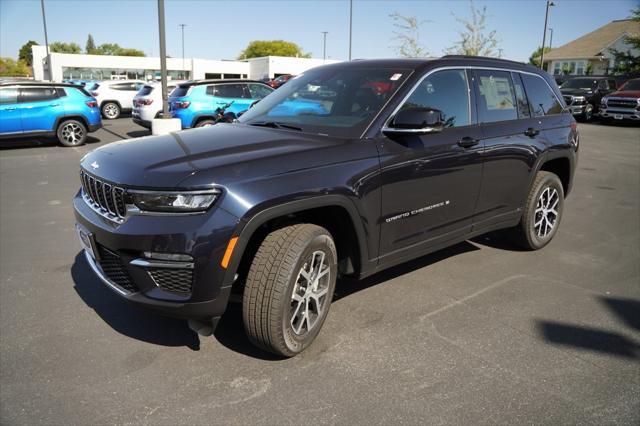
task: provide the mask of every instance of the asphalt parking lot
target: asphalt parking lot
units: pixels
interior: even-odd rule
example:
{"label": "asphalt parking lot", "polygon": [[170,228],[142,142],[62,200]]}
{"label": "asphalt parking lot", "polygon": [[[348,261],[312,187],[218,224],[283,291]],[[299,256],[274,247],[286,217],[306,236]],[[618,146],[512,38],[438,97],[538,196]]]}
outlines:
{"label": "asphalt parking lot", "polygon": [[183,321],[159,317],[123,303],[93,275],[80,253],[75,233],[71,199],[78,188],[77,163],[87,151],[116,140],[144,135],[148,132],[124,118],[108,123],[83,147],[63,148],[48,140],[3,144],[0,165],[0,424],[299,424],[303,423],[376,424],[520,424],[640,424],[640,127],[580,124],[581,150],[574,190],[567,201],[564,219],[553,243],[539,252],[521,252],[494,235],[481,237],[392,269],[360,282],[340,281],[329,318],[316,342],[299,357],[282,361],[252,347],[243,332],[240,306],[232,306],[213,337],[197,337]]}

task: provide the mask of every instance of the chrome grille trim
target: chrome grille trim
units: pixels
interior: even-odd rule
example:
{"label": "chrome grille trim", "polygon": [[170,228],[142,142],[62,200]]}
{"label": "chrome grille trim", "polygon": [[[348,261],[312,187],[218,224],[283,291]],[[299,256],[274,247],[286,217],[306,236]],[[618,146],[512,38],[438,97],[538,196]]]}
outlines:
{"label": "chrome grille trim", "polygon": [[119,223],[123,223],[126,215],[126,207],[124,199],[125,193],[124,189],[105,182],[92,176],[83,170],[80,170],[80,178],[82,186],[82,196],[86,203],[96,212],[102,216],[112,221]]}

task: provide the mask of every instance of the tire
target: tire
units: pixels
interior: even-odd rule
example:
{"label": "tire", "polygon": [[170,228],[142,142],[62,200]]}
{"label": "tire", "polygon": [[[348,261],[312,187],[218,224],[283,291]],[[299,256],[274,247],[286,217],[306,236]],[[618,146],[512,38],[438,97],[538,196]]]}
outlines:
{"label": "tire", "polygon": [[119,118],[121,112],[121,108],[117,103],[113,102],[107,102],[102,105],[101,109],[102,115],[105,119],[113,120]]}
{"label": "tire", "polygon": [[87,135],[87,129],[83,123],[77,120],[69,119],[61,122],[58,127],[56,132],[58,140],[63,146],[70,147],[79,146],[85,143]]}
{"label": "tire", "polygon": [[[337,253],[332,237],[326,229],[312,224],[297,224],[273,231],[263,240],[251,264],[247,278],[243,296],[243,318],[246,332],[250,340],[257,346],[281,356],[290,357],[297,355],[309,346],[318,334],[327,316],[335,287],[337,272]],[[310,276],[312,285],[308,285],[306,276]]]}
{"label": "tire", "polygon": [[217,123],[213,120],[207,119],[200,121],[195,125],[196,128],[205,127],[209,127],[214,125]]}
{"label": "tire", "polygon": [[556,174],[544,171],[539,171],[535,178],[528,196],[520,224],[515,228],[516,240],[522,247],[528,250],[537,250],[547,245],[553,238],[557,231],[562,218],[564,203],[564,193],[562,183]]}

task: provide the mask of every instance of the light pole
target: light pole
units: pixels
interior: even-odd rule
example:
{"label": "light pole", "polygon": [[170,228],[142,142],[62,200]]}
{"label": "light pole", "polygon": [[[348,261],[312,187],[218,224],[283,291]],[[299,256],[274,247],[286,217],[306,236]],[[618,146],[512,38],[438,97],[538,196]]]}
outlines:
{"label": "light pole", "polygon": [[544,70],[544,48],[546,44],[546,40],[547,26],[549,10],[550,7],[555,5],[552,0],[547,0],[546,3],[545,19],[544,26],[541,57],[540,64],[540,68]]}
{"label": "light pole", "polygon": [[167,76],[166,53],[165,28],[164,0],[158,0],[159,37],[160,51],[161,79],[162,102],[163,112],[163,118],[170,118],[169,113],[167,93]]}
{"label": "light pole", "polygon": [[323,64],[326,60],[326,39],[328,32],[326,31],[324,31],[322,32],[323,36]]}
{"label": "light pole", "polygon": [[353,5],[353,0],[350,0],[350,4],[349,23],[349,53],[348,58],[350,62],[352,58],[352,25]]}
{"label": "light pole", "polygon": [[185,73],[185,59],[184,40],[184,27],[187,25],[185,24],[179,24],[180,28],[181,26],[181,30],[182,36],[181,34],[182,40],[182,63],[183,73]]}
{"label": "light pole", "polygon": [[44,0],[41,0],[42,17],[43,21],[44,33],[45,38],[46,54],[46,61],[49,80],[50,81],[52,81],[50,57],[48,38],[47,32],[46,19],[45,13]]}
{"label": "light pole", "polygon": [[551,49],[552,47],[553,29],[553,28],[549,28],[550,36],[549,48]]}

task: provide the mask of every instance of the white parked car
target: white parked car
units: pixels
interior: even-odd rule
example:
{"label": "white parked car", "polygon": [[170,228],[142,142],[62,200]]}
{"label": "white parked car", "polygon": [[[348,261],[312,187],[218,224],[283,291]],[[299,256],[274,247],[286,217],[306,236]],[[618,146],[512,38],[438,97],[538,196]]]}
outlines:
{"label": "white parked car", "polygon": [[130,111],[133,107],[133,100],[137,92],[144,86],[145,82],[141,80],[115,80],[111,81],[102,81],[92,88],[91,93],[96,99],[100,108],[102,115],[105,119],[117,119],[123,111]]}
{"label": "white parked car", "polygon": [[[152,120],[159,117],[162,113],[162,90],[160,82],[150,82],[145,84],[135,96],[133,102],[132,118],[133,122],[148,129],[151,129]],[[185,81],[168,81],[167,92],[169,95],[177,85]]]}

